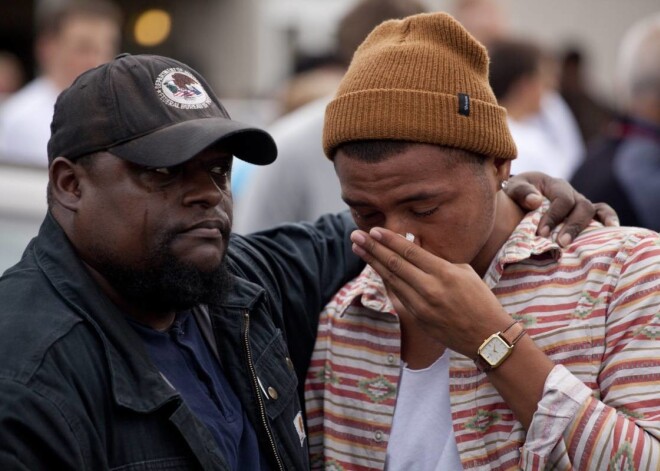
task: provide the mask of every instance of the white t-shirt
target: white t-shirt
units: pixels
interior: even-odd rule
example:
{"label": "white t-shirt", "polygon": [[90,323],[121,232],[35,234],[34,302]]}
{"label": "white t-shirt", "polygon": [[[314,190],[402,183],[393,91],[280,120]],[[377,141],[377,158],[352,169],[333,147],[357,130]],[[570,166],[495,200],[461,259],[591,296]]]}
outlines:
{"label": "white t-shirt", "polygon": [[452,425],[449,391],[449,358],[450,354],[448,350],[428,368],[417,370],[410,370],[404,365],[400,381],[392,428],[387,448],[386,471],[454,471],[462,469]]}
{"label": "white t-shirt", "polygon": [[52,120],[54,107],[59,92],[55,85],[48,79],[42,77],[34,80],[3,102],[0,108],[0,161],[40,167],[47,167],[48,163],[47,154],[47,144],[50,138],[50,125]]}
{"label": "white t-shirt", "polygon": [[543,96],[541,112],[533,117],[520,121],[508,119],[509,128],[518,150],[518,157],[512,161],[511,172],[515,174],[528,171],[540,171],[552,176],[565,179],[570,178],[584,157],[584,148],[575,119],[560,95],[555,92],[548,92]]}

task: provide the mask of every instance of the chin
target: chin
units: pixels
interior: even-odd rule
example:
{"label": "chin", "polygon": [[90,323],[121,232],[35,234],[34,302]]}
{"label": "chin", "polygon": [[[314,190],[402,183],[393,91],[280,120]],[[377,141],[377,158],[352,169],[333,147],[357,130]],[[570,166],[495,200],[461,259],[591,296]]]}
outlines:
{"label": "chin", "polygon": [[220,247],[213,244],[204,244],[192,248],[188,248],[184,253],[175,254],[176,258],[183,264],[192,266],[201,271],[207,273],[215,270],[219,267],[223,260],[226,252],[224,244]]}
{"label": "chin", "polygon": [[193,257],[187,257],[181,261],[187,265],[191,265],[201,272],[204,273],[209,273],[218,269],[222,263],[224,256],[224,252],[214,252],[216,253],[197,254]]}

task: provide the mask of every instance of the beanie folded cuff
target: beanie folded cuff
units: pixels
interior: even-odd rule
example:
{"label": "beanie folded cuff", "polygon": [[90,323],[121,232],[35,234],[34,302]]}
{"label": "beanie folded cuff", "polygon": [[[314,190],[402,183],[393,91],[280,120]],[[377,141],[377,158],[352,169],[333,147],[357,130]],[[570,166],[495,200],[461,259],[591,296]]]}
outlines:
{"label": "beanie folded cuff", "polygon": [[516,157],[516,148],[507,127],[506,110],[502,107],[470,97],[468,115],[459,113],[459,96],[418,90],[402,89],[371,89],[341,95],[332,101],[326,109],[323,143],[325,155],[332,160],[336,148],[343,143],[360,140],[400,140],[454,147],[497,158],[512,159]]}

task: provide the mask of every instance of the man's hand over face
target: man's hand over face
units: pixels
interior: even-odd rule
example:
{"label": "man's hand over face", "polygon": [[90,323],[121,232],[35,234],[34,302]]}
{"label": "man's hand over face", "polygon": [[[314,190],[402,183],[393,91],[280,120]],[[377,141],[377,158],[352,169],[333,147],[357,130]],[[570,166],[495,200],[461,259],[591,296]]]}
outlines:
{"label": "man's hand over face", "polygon": [[382,228],[372,228],[368,234],[359,230],[352,233],[353,251],[363,258],[382,278],[392,296],[392,302],[399,315],[411,315],[434,338],[450,349],[473,358],[484,339],[511,324],[511,317],[503,309],[494,295],[471,266],[464,264],[454,264],[436,256],[398,234]]}

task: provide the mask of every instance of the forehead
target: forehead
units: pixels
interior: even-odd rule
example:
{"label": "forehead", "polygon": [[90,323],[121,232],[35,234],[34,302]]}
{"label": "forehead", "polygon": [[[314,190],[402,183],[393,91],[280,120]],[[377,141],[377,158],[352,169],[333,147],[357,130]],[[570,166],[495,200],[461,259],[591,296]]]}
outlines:
{"label": "forehead", "polygon": [[334,159],[335,169],[340,180],[348,182],[354,179],[379,181],[385,178],[397,178],[402,181],[418,179],[423,176],[436,176],[445,175],[455,172],[460,165],[460,160],[451,149],[425,144],[411,144],[401,152],[371,162],[345,153],[343,149],[338,150]]}
{"label": "forehead", "polygon": [[474,166],[463,160],[450,149],[426,144],[413,144],[402,152],[388,157],[381,161],[370,163],[347,155],[340,148],[335,157],[335,169],[341,185],[343,197],[350,201],[360,201],[398,197],[406,198],[407,194],[452,191],[470,186],[472,179],[477,177]]}

